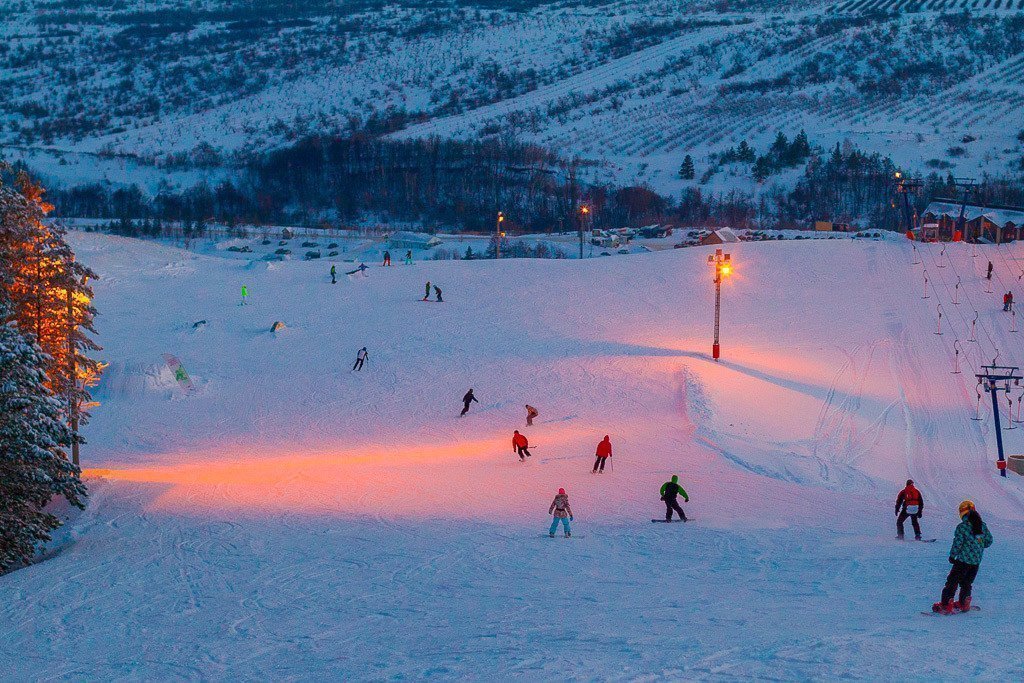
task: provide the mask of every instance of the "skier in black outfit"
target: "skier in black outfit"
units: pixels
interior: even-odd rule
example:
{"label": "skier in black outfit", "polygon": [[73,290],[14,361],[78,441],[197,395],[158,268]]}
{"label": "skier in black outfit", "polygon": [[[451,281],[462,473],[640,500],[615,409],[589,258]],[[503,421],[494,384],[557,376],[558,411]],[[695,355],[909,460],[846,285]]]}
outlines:
{"label": "skier in black outfit", "polygon": [[671,522],[673,510],[677,512],[681,520],[685,522],[688,521],[685,514],[679,505],[677,498],[678,495],[682,495],[685,501],[689,502],[688,493],[678,484],[678,475],[673,475],[671,481],[664,483],[660,490],[661,499],[666,505],[666,522]]}
{"label": "skier in black outfit", "polygon": [[359,350],[357,354],[357,358],[354,365],[352,369],[354,371],[359,370],[360,372],[365,362],[368,358],[367,348],[363,346],[363,348]]}
{"label": "skier in black outfit", "polygon": [[480,402],[475,398],[472,387],[464,396],[463,399],[464,407],[460,415],[460,417],[465,415],[469,410],[471,402]]}
{"label": "skier in black outfit", "polygon": [[434,285],[434,289],[436,296],[436,301],[439,302],[443,302],[441,289],[438,286]]}

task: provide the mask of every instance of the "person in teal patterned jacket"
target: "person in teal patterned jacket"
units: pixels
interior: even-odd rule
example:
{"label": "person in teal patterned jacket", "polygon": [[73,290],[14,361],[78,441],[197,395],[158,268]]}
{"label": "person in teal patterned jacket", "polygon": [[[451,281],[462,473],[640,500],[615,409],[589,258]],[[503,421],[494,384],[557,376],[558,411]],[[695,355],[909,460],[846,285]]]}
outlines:
{"label": "person in teal patterned jacket", "polygon": [[[940,602],[933,605],[933,611],[948,614],[958,611],[970,611],[972,584],[977,575],[985,549],[992,545],[993,537],[978,513],[973,502],[965,499],[959,506],[959,513],[962,521],[956,529],[949,556],[949,562],[953,565],[943,588]],[[952,601],[959,585],[961,599],[957,602]]]}

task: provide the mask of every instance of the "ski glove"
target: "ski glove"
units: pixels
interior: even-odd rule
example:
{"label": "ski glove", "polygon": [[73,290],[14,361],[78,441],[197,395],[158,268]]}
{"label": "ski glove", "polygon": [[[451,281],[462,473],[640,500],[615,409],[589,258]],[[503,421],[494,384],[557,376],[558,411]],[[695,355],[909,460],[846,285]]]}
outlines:
{"label": "ski glove", "polygon": [[569,518],[570,521],[573,521],[575,517],[571,516]]}

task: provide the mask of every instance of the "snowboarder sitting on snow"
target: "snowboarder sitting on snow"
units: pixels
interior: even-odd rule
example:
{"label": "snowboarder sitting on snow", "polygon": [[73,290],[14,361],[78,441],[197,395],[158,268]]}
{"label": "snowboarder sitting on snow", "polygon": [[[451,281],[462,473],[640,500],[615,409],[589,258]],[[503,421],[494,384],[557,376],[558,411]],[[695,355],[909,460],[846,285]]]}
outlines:
{"label": "snowboarder sitting on snow", "polygon": [[605,435],[604,439],[598,444],[596,451],[596,458],[592,472],[595,473],[599,472],[603,473],[607,458],[612,457],[612,448],[609,435]]}
{"label": "snowboarder sitting on snow", "polygon": [[330,271],[331,278],[332,280],[332,284],[336,284],[336,265],[332,265]]}
{"label": "snowboarder sitting on snow", "polygon": [[1012,307],[1013,303],[1013,296],[1012,292],[1007,292],[1003,298],[1003,302],[1004,306],[1003,311],[1010,311]]}
{"label": "snowboarder sitting on snow", "polygon": [[[970,611],[972,584],[977,575],[984,550],[992,545],[993,537],[977,511],[973,502],[965,499],[960,505],[958,511],[962,520],[956,529],[948,560],[952,566],[941,595],[941,600],[933,605],[933,611],[945,614],[951,614],[955,611]],[[957,603],[953,601],[958,585],[960,590],[960,599]]]}
{"label": "snowboarder sitting on snow", "polygon": [[425,287],[425,293],[423,299],[423,301],[427,301],[429,299],[431,288],[431,282],[427,281]]}
{"label": "snowboarder sitting on snow", "polygon": [[352,369],[353,371],[357,370],[361,371],[362,368],[365,362],[368,358],[367,348],[363,346],[357,353],[357,358],[354,365]]}
{"label": "snowboarder sitting on snow", "polygon": [[386,250],[385,251],[383,257],[383,261],[382,266],[389,266],[391,265],[391,261],[390,252]]}
{"label": "snowboarder sitting on snow", "polygon": [[554,498],[549,508],[549,514],[553,514],[553,519],[549,531],[549,536],[554,538],[559,522],[563,525],[565,537],[571,537],[570,521],[574,519],[567,495],[564,488],[559,488],[558,493]]}
{"label": "snowboarder sitting on snow", "polygon": [[515,429],[512,439],[513,451],[519,455],[521,461],[524,462],[526,457],[532,456],[528,450],[528,438]]}
{"label": "snowboarder sitting on snow", "polygon": [[441,289],[438,286],[434,285],[434,289],[436,297],[436,301],[439,302],[443,302]]}
{"label": "snowboarder sitting on snow", "polygon": [[905,487],[898,495],[895,506],[895,512],[897,519],[897,540],[903,540],[905,531],[904,522],[910,517],[916,540],[921,540],[921,533],[919,521],[923,514],[923,496],[915,486],[913,481],[908,479]]}
{"label": "snowboarder sitting on snow", "polygon": [[688,494],[678,483],[678,475],[673,475],[670,481],[663,484],[660,490],[661,500],[665,502],[666,506],[666,521],[671,523],[673,510],[677,512],[681,520],[686,522],[687,518],[685,514],[678,503],[677,496],[681,495],[688,504],[689,501]]}
{"label": "snowboarder sitting on snow", "polygon": [[536,408],[528,404],[527,403],[525,407],[527,412],[527,426],[533,426],[533,419],[539,415],[539,413]]}
{"label": "snowboarder sitting on snow", "polygon": [[347,272],[346,275],[352,275],[363,272],[369,268],[362,262],[359,267],[352,271]]}
{"label": "snowboarder sitting on snow", "polygon": [[464,407],[460,415],[460,417],[465,415],[469,410],[471,402],[480,402],[475,398],[472,387],[464,396],[463,399]]}

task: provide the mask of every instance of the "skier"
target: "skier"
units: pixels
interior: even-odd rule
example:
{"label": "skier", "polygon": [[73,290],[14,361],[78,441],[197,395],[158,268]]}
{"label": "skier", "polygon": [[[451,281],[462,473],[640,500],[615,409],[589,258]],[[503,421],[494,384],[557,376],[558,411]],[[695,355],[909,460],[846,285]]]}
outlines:
{"label": "skier", "polygon": [[330,271],[331,278],[332,280],[332,284],[336,284],[336,265],[332,264]]}
{"label": "skier", "polygon": [[571,537],[571,532],[570,523],[574,518],[565,489],[559,488],[558,493],[554,498],[549,508],[549,514],[553,514],[553,519],[549,531],[549,536],[553,538],[560,520],[563,526],[565,537]]}
{"label": "skier", "polygon": [[246,285],[242,285],[241,290],[241,303],[240,305],[244,306],[248,304],[248,290]]}
{"label": "skier", "polygon": [[359,267],[358,267],[352,271],[347,272],[346,275],[352,275],[366,271],[368,268],[365,263],[361,263]]}
{"label": "skier", "polygon": [[[973,502],[965,499],[960,505],[958,511],[962,521],[956,529],[948,560],[952,566],[941,595],[940,602],[933,604],[933,611],[945,614],[970,611],[972,584],[977,575],[984,550],[992,545],[993,537],[977,511]],[[959,585],[961,599],[956,602],[952,600]]]}
{"label": "skier", "polygon": [[412,265],[413,261],[412,253],[411,250],[408,250],[405,257],[405,265]]}
{"label": "skier", "polygon": [[904,540],[905,521],[910,518],[915,534],[915,540],[921,540],[921,533],[919,521],[923,514],[923,496],[915,486],[913,480],[908,479],[905,487],[898,495],[895,506],[895,512],[897,519],[898,540]]}
{"label": "skier", "polygon": [[436,302],[443,302],[441,289],[438,286],[434,285],[434,289],[436,297]]}
{"label": "skier", "polygon": [[536,408],[526,403],[525,407],[527,412],[527,426],[533,426],[533,419],[539,415],[539,413]]}
{"label": "skier", "polygon": [[673,510],[677,512],[683,522],[689,521],[679,504],[676,496],[681,495],[688,504],[689,501],[688,494],[678,483],[678,475],[673,475],[670,481],[663,484],[660,490],[661,500],[665,502],[666,506],[666,522],[671,522]]}
{"label": "skier", "polygon": [[513,451],[519,455],[521,462],[525,462],[525,457],[532,457],[528,449],[528,438],[515,429],[512,439]]}
{"label": "skier", "polygon": [[598,444],[596,451],[596,458],[592,473],[603,472],[607,458],[612,457],[612,448],[609,435],[605,435],[604,439]]}
{"label": "skier", "polygon": [[385,250],[384,253],[382,266],[391,266],[391,258],[389,250]]}
{"label": "skier", "polygon": [[988,261],[987,270],[987,279],[990,280],[992,279],[993,269],[993,265],[991,261]]}
{"label": "skier", "polygon": [[1013,302],[1013,296],[1012,292],[1008,291],[1003,298],[1003,304],[1004,306],[1003,311],[1009,312],[1012,308]]}
{"label": "skier", "polygon": [[354,365],[352,369],[354,371],[361,371],[362,368],[365,362],[368,358],[367,348],[364,345],[357,353],[357,358]]}
{"label": "skier", "polygon": [[431,288],[431,282],[427,280],[425,287],[425,294],[423,298],[423,301],[427,301],[429,299]]}
{"label": "skier", "polygon": [[465,415],[469,410],[471,402],[480,402],[475,398],[472,387],[464,396],[463,399],[464,407],[460,415],[460,417]]}

